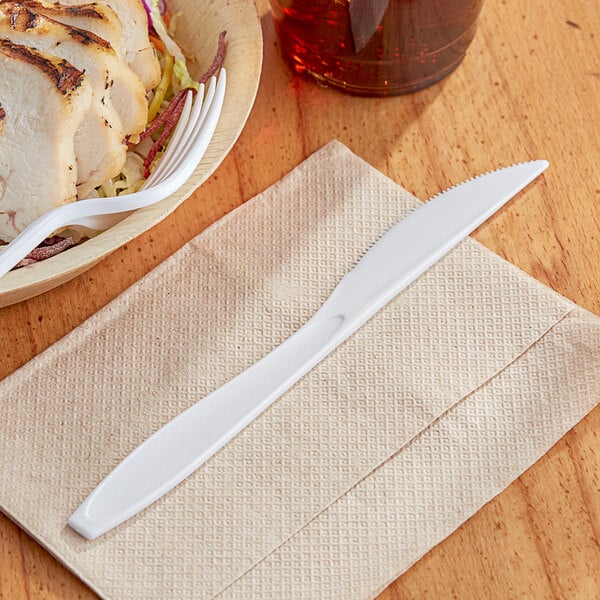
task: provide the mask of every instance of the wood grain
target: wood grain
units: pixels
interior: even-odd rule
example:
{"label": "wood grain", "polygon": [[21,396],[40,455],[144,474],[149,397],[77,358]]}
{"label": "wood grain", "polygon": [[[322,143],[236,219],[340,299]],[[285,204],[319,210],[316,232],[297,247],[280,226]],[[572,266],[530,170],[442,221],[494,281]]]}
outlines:
{"label": "wood grain", "polygon": [[[599,144],[600,106],[600,16],[597,0],[486,1],[477,37],[463,65],[444,82],[412,96],[384,99],[363,99],[346,96],[291,75],[280,56],[265,0],[258,0],[265,40],[263,72],[256,105],[238,143],[214,175],[164,222],[117,251],[87,273],[37,298],[0,310],[0,378],[7,375],[83,321],[211,223],[268,186],[329,140],[337,139],[422,199],[479,171],[530,158],[547,158],[552,165],[544,177],[477,231],[475,237],[498,254],[588,310],[600,315],[600,151]],[[598,407],[519,479],[379,595],[381,600],[436,598],[482,599],[537,598],[591,599],[600,597],[600,414]],[[7,599],[94,598],[91,592],[6,518],[0,519],[0,596]]]}

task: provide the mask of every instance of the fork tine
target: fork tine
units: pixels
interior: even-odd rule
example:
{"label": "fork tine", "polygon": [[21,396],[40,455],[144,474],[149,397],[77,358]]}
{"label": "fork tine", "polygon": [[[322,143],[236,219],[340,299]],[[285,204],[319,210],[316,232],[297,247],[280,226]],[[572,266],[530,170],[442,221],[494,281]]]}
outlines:
{"label": "fork tine", "polygon": [[207,97],[202,113],[198,121],[195,125],[192,133],[186,141],[183,151],[179,153],[176,162],[172,166],[179,176],[180,171],[187,171],[192,164],[194,169],[204,153],[213,134],[222,108],[226,77],[225,71],[222,70],[217,83],[216,77],[212,77]]}
{"label": "fork tine", "polygon": [[178,169],[184,171],[195,168],[205,152],[212,138],[220,116],[223,104],[226,84],[226,71],[222,70],[217,83],[212,101],[209,109],[206,113],[206,117],[201,127],[196,126],[193,136],[189,139],[184,152],[178,160]]}
{"label": "fork tine", "polygon": [[206,104],[206,100],[202,94],[204,87],[196,94],[196,98],[192,107],[192,111],[187,123],[184,138],[181,140],[176,152],[169,161],[159,166],[160,170],[157,174],[157,177],[153,183],[160,183],[170,176],[176,168],[180,156],[186,146],[189,139],[193,134],[194,128],[202,116],[202,111]]}
{"label": "fork tine", "polygon": [[180,145],[183,145],[188,134],[189,127],[194,123],[191,120],[192,93],[190,90],[186,96],[185,103],[176,127],[167,146],[153,172],[145,182],[141,189],[145,189],[151,186],[160,178],[162,173],[168,168],[171,158],[179,149]]}
{"label": "fork tine", "polygon": [[212,76],[209,85],[204,103],[202,107],[202,111],[196,123],[194,124],[191,135],[186,139],[183,149],[183,153],[187,152],[187,151],[203,125],[212,106],[215,98],[217,83],[217,77]]}
{"label": "fork tine", "polygon": [[204,100],[199,104],[199,113],[196,113],[196,118],[195,122],[190,121],[190,125],[186,139],[182,142],[180,150],[169,166],[169,172],[164,172],[164,176],[160,179],[163,181],[172,175],[178,168],[190,145],[193,143],[198,131],[202,128],[203,124],[210,109],[214,98],[216,86],[216,77],[213,76],[210,80]]}

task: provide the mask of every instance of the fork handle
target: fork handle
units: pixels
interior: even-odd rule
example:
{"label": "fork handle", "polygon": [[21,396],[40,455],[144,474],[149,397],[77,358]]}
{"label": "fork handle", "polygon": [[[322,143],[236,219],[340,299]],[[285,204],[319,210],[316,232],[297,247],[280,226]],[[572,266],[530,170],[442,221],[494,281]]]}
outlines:
{"label": "fork handle", "polygon": [[[122,204],[117,202],[111,207],[111,199],[103,198],[95,198],[58,207],[43,215],[28,226],[7,245],[0,252],[0,277],[4,275],[56,230],[69,224],[78,224],[85,219],[97,214],[115,214],[125,212]],[[127,210],[133,210],[143,207],[174,192],[180,184],[176,181],[167,180],[153,188],[132,194],[127,196]],[[68,207],[69,211],[69,218],[65,219],[64,209]],[[122,198],[115,198],[114,200],[122,200]]]}
{"label": "fork handle", "polygon": [[55,223],[56,219],[53,216],[54,211],[50,211],[31,224],[0,251],[0,277],[4,275],[9,271],[50,235],[60,226]]}

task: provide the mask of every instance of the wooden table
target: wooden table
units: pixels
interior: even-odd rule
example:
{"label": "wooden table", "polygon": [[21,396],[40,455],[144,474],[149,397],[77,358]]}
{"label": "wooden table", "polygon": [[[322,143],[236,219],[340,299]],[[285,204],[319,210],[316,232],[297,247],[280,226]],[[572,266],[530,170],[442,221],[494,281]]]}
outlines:
{"label": "wooden table", "polygon": [[[513,204],[475,232],[479,241],[555,290],[596,314],[600,314],[600,17],[597,0],[487,0],[475,42],[461,68],[442,83],[412,96],[383,99],[361,99],[343,95],[293,76],[280,58],[266,0],[257,0],[265,37],[264,68],[255,107],[237,145],[211,179],[165,221],[71,282],[34,299],[0,310],[0,377],[6,376],[86,319],[214,221],[267,187],[328,141],[336,138],[423,200],[451,184],[492,167],[533,158],[546,158],[552,164],[543,181],[529,189],[525,200]],[[382,593],[381,598],[458,598],[462,599],[551,598],[585,599],[600,598],[600,409],[596,408],[526,473]],[[96,596],[7,519],[0,516],[0,597],[12,600],[46,598],[92,598]]]}

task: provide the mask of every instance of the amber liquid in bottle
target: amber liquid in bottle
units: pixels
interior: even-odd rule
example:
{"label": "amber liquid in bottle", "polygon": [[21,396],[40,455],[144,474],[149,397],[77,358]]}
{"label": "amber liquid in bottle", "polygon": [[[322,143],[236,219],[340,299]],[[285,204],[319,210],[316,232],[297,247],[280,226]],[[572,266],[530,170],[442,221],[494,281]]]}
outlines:
{"label": "amber liquid in bottle", "polygon": [[[353,94],[383,96],[414,92],[438,81],[454,70],[461,62],[475,34],[479,14],[483,0],[370,0],[271,0],[274,21],[279,37],[283,54],[297,72],[309,74],[326,84],[335,86]],[[383,12],[371,23],[361,15],[365,1],[373,6],[378,4]]]}

